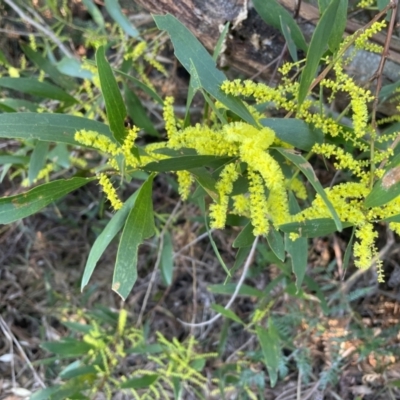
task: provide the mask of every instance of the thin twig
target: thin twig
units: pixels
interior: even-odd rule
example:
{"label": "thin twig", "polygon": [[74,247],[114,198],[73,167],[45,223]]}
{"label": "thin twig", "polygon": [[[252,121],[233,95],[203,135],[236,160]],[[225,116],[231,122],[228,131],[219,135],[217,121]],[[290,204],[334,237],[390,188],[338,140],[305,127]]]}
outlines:
{"label": "thin twig", "polygon": [[161,261],[162,252],[164,240],[164,236],[166,231],[176,214],[181,204],[181,201],[178,201],[165,224],[160,234],[159,246],[158,250],[157,257],[154,268],[146,292],[139,315],[136,326],[141,326],[142,321],[145,310],[148,302],[149,296],[150,296]]}
{"label": "thin twig", "polygon": [[71,58],[76,58],[59,39],[50,28],[43,26],[34,20],[29,16],[11,0],[4,0],[10,7],[14,9],[17,14],[25,21],[33,26],[40,31],[47,35],[59,48],[63,52],[66,57]]}
{"label": "thin twig", "polygon": [[[181,248],[181,249],[173,254],[174,259],[175,258],[187,249],[189,248],[198,242],[208,237],[208,232],[204,232],[204,233],[200,235],[195,239]],[[215,230],[213,229],[212,228],[209,232],[211,233]]]}
{"label": "thin twig", "polygon": [[[253,259],[258,241],[260,237],[257,236],[254,241],[249,254],[245,263],[242,274],[237,284],[234,292],[230,300],[224,308],[225,310],[229,309],[235,300],[246,277],[248,271]],[[206,326],[214,322],[220,318],[223,315],[219,313],[209,320],[199,323],[188,323],[183,321],[179,319],[177,320],[185,326],[194,327],[201,327]]]}
{"label": "thin twig", "polygon": [[35,378],[39,384],[42,388],[46,388],[46,386],[36,371],[33,367],[32,364],[26,354],[22,347],[7,325],[3,318],[0,315],[0,325],[4,333],[6,331],[18,349],[20,353],[24,359],[27,365],[32,372]]}

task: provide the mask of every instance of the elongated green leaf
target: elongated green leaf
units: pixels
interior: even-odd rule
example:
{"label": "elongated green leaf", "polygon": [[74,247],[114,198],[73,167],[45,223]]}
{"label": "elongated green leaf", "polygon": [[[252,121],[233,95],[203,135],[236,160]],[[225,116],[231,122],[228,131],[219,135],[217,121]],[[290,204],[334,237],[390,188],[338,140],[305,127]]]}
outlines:
{"label": "elongated green leaf", "polygon": [[68,105],[72,104],[77,103],[76,99],[58,87],[47,82],[41,82],[35,79],[19,77],[18,78],[4,77],[0,77],[0,87],[5,87],[9,89],[49,99],[54,99],[63,102]]}
{"label": "elongated green leaf", "polygon": [[0,154],[0,165],[7,164],[25,164],[29,161],[29,157],[27,156],[17,156],[6,154]]}
{"label": "elongated green leaf", "polygon": [[95,131],[100,133],[108,137],[112,137],[108,126],[102,123],[85,118],[61,114],[50,114],[42,113],[38,114],[32,113],[13,113],[11,114],[0,114],[0,137],[5,138],[28,139],[36,139],[44,141],[67,143],[68,144],[79,145],[74,138],[76,131],[83,129]]}
{"label": "elongated green leaf", "polygon": [[122,208],[116,212],[116,213],[109,222],[102,232],[95,241],[90,251],[86,264],[81,283],[81,291],[87,285],[98,261],[110,243],[122,228],[130,212],[136,201],[139,191],[135,191],[124,204]]}
{"label": "elongated green leaf", "polygon": [[255,237],[253,233],[254,228],[251,223],[250,221],[243,229],[236,238],[232,246],[235,248],[249,247],[253,244]]}
{"label": "elongated green leaf", "polygon": [[58,180],[38,186],[24,193],[0,199],[0,224],[7,224],[34,214],[44,208],[49,204],[82,186],[94,180],[96,178],[84,178],[74,177],[76,178]]}
{"label": "elongated green leaf", "polygon": [[[236,283],[229,283],[225,284],[216,284],[208,286],[208,290],[212,293],[220,294],[231,295],[235,292],[237,285]],[[241,296],[247,296],[261,298],[265,296],[263,292],[257,289],[247,285],[243,284],[240,289],[238,295]]]}
{"label": "elongated green leaf", "polygon": [[55,385],[55,386],[48,388],[42,389],[32,394],[29,399],[32,400],[46,400],[51,399],[52,395],[57,393],[60,388],[60,385]]}
{"label": "elongated green leaf", "polygon": [[139,389],[146,388],[150,386],[154,383],[155,383],[159,376],[157,374],[153,374],[151,375],[146,375],[142,377],[138,378],[133,378],[128,380],[124,382],[120,385],[120,388],[127,389],[125,388],[135,389]]}
{"label": "elongated green leaf", "polygon": [[24,52],[30,60],[34,62],[40,69],[47,73],[51,80],[56,84],[66,89],[73,89],[76,84],[72,79],[64,75],[59,71],[55,65],[53,65],[49,59],[45,58],[38,52],[34,50],[28,45],[21,43],[21,46]]}
{"label": "elongated green leaf", "polygon": [[219,197],[218,192],[216,188],[216,180],[215,180],[207,169],[203,167],[204,168],[195,168],[190,170],[199,185],[208,193],[210,197],[216,201],[218,201]]}
{"label": "elongated green leaf", "polygon": [[[296,279],[296,286],[298,291],[300,290],[305,274],[307,266],[308,246],[307,239],[302,237],[298,238],[294,241],[290,240],[289,234],[285,234],[285,249],[291,257],[292,270],[295,275]],[[295,197],[291,191],[289,194],[289,210],[292,215],[300,212],[300,208]]]}
{"label": "elongated green leaf", "polygon": [[328,43],[329,48],[332,53],[335,53],[338,49],[343,37],[344,32],[346,27],[347,20],[347,16],[348,0],[340,0],[338,7],[336,11],[332,16],[335,20],[331,34]]}
{"label": "elongated green leaf", "polygon": [[323,188],[318,180],[312,167],[307,160],[300,155],[292,151],[286,149],[278,148],[277,149],[280,153],[298,167],[303,173],[314,188],[318,194],[319,194],[329,210],[335,222],[337,230],[341,231],[343,227],[339,217],[334,207],[328,198]]}
{"label": "elongated green leaf", "polygon": [[92,80],[94,76],[92,72],[87,69],[83,68],[82,63],[75,59],[71,58],[63,57],[56,65],[57,69],[63,74],[71,77]]}
{"label": "elongated green leaf", "polygon": [[82,2],[95,22],[99,27],[103,29],[105,25],[104,19],[100,11],[96,5],[94,4],[93,0],[82,0]]}
{"label": "elongated green leaf", "polygon": [[329,39],[335,24],[336,19],[335,16],[341,0],[332,0],[322,16],[313,34],[307,53],[306,64],[301,76],[298,98],[298,104],[301,105],[306,97],[310,86],[314,78],[318,68],[318,66],[325,51]]}
{"label": "elongated green leaf", "polygon": [[80,340],[72,339],[54,342],[42,342],[39,346],[48,351],[61,356],[66,356],[70,357],[75,356],[80,356],[85,354],[94,347],[87,343]]}
{"label": "elongated green leaf", "polygon": [[223,157],[203,155],[196,155],[192,156],[187,156],[175,157],[150,163],[144,166],[143,169],[148,171],[161,172],[172,171],[189,170],[195,168],[206,166],[211,166],[222,165],[232,160],[232,157]]}
{"label": "elongated green leaf", "polygon": [[148,116],[146,110],[143,106],[138,96],[125,85],[124,86],[124,95],[126,103],[128,115],[132,118],[133,121],[136,126],[141,128],[147,133],[151,135],[156,137],[160,137],[159,132],[155,128],[152,122]]}
{"label": "elongated green leaf", "polygon": [[269,327],[270,328],[266,329],[260,326],[256,326],[256,330],[257,336],[261,346],[264,358],[264,362],[267,368],[270,380],[271,386],[272,388],[276,385],[278,377],[279,362],[281,357],[280,342],[278,332],[273,324],[271,319],[269,319]]}
{"label": "elongated green leaf", "polygon": [[129,75],[122,71],[117,69],[113,69],[114,72],[120,75],[134,83],[137,86],[141,89],[147,94],[155,101],[161,105],[165,104],[164,103],[162,98],[151,88],[136,78]]}
{"label": "elongated green leaf", "polygon": [[163,246],[161,256],[161,270],[162,276],[164,281],[167,286],[171,285],[173,277],[173,248],[171,236],[168,231],[164,233]]}
{"label": "elongated green leaf", "polygon": [[319,13],[321,17],[327,8],[329,4],[329,0],[318,0],[318,3]]}
{"label": "elongated green leaf", "polygon": [[211,307],[212,309],[223,316],[236,322],[244,325],[244,323],[232,310],[228,309],[226,309],[222,306],[217,304],[213,304]]}
{"label": "elongated green leaf", "polygon": [[31,155],[30,160],[28,174],[28,178],[31,184],[35,180],[37,176],[40,171],[44,166],[46,162],[46,158],[49,150],[49,143],[42,141],[38,141]]}
{"label": "elongated green leaf", "polygon": [[0,104],[10,107],[17,111],[18,110],[22,112],[27,110],[32,112],[36,112],[38,108],[38,106],[34,103],[26,100],[20,99],[8,98],[6,99],[0,99]]}
{"label": "elongated green leaf", "polygon": [[231,277],[231,274],[221,255],[215,242],[212,236],[207,219],[206,211],[205,202],[204,196],[200,196],[198,200],[199,207],[204,217],[204,224],[207,231],[210,242],[214,252],[218,260],[225,271],[228,277]]}
{"label": "elongated green leaf", "polygon": [[384,219],[383,220],[383,221],[388,223],[391,222],[400,222],[400,214],[396,214],[396,215],[391,216]]}
{"label": "elongated green leaf", "polygon": [[110,15],[114,20],[124,31],[128,35],[134,38],[139,38],[139,33],[133,25],[122,12],[122,11],[117,0],[105,0],[104,4],[107,10]]}
{"label": "elongated green leaf", "polygon": [[[329,218],[317,218],[319,219],[308,220],[300,222],[296,222],[284,224],[278,227],[279,229],[286,233],[296,233],[303,237],[313,238],[327,235],[337,231],[337,227],[335,221]],[[351,224],[346,222],[342,222],[342,227],[346,228],[351,226]]]}
{"label": "elongated green leaf", "polygon": [[213,56],[212,56],[214,61],[217,61],[218,57],[221,52],[227,36],[229,32],[230,24],[231,23],[227,22],[224,27],[219,37],[213,52]]}
{"label": "elongated green leaf", "polygon": [[84,375],[93,375],[94,378],[97,375],[98,371],[93,365],[81,365],[81,362],[78,360],[68,366],[63,370],[59,373],[59,377],[64,380],[67,380],[75,378]]}
{"label": "elongated green leaf", "polygon": [[190,73],[192,62],[196,69],[202,88],[215,98],[248,123],[256,125],[254,118],[240,100],[221,91],[220,86],[226,79],[225,75],[216,68],[215,62],[207,51],[188,29],[177,20],[174,16],[168,14],[164,16],[153,16],[154,19],[159,29],[167,31],[170,36],[173,43],[176,56],[184,67]]}
{"label": "elongated green leaf", "polygon": [[96,52],[96,62],[98,69],[102,93],[105,101],[106,109],[110,128],[116,141],[122,144],[126,135],[125,131],[124,122],[126,115],[126,108],[119,88],[110,66],[105,57],[105,51],[103,46],[100,46]]}
{"label": "elongated green leaf", "polygon": [[285,259],[285,249],[283,237],[281,235],[275,228],[273,225],[270,225],[270,228],[266,237],[269,245],[274,254],[282,261],[286,260]]}
{"label": "elongated green leaf", "polygon": [[295,43],[292,37],[290,29],[287,24],[283,20],[281,15],[280,17],[280,29],[285,38],[286,44],[293,61],[297,62],[298,61],[297,50]]}
{"label": "elongated green leaf", "polygon": [[269,118],[260,120],[263,126],[270,127],[275,133],[278,138],[283,141],[292,145],[301,150],[310,151],[313,146],[317,143],[323,143],[324,137],[322,131],[310,128],[308,124],[301,120],[293,118]]}
{"label": "elongated green leaf", "polygon": [[276,28],[280,30],[281,26],[280,20],[282,20],[289,29],[294,42],[298,48],[304,51],[307,51],[307,45],[304,38],[302,32],[296,22],[288,11],[280,4],[275,0],[253,0],[254,6],[257,12],[260,16],[267,24]]}
{"label": "elongated green leaf", "polygon": [[81,323],[66,321],[64,321],[61,323],[69,329],[76,332],[83,333],[85,334],[90,332],[91,330],[95,329],[93,325],[81,324]]}
{"label": "elongated green leaf", "polygon": [[148,179],[142,186],[140,190],[136,201],[126,221],[119,244],[116,263],[113,278],[112,289],[125,300],[129,294],[137,278],[137,263],[138,247],[147,238],[153,235],[155,229],[152,202],[152,188],[153,174]]}
{"label": "elongated green leaf", "polygon": [[400,195],[400,166],[396,166],[392,168],[388,168],[384,176],[376,182],[372,190],[366,198],[364,204],[364,206],[368,208],[373,207],[378,207],[384,205],[394,199]]}
{"label": "elongated green leaf", "polygon": [[1,111],[9,113],[16,112],[17,110],[10,106],[9,106],[3,102],[0,102],[0,111]]}

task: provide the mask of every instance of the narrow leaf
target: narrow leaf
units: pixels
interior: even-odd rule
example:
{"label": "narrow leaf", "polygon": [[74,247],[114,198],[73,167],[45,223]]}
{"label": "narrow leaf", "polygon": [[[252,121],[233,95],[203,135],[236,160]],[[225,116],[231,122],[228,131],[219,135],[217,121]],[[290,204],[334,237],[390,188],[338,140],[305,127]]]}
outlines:
{"label": "narrow leaf", "polygon": [[315,76],[317,69],[325,50],[335,24],[336,19],[335,17],[341,0],[332,0],[322,16],[313,34],[307,53],[306,64],[301,76],[298,98],[298,105],[301,105],[306,97],[310,86]]}
{"label": "narrow leaf", "polygon": [[283,19],[282,20],[282,16],[280,16],[280,21],[281,31],[285,38],[287,46],[288,49],[293,61],[296,62],[298,61],[297,50],[295,43],[291,35],[291,33],[290,29]]}
{"label": "narrow leaf", "polygon": [[364,202],[364,206],[368,208],[382,206],[386,204],[400,195],[400,166],[396,166],[392,168],[388,168],[384,176],[376,182],[371,192],[369,193]]}
{"label": "narrow leaf", "polygon": [[49,148],[49,143],[42,141],[38,141],[31,155],[30,160],[28,174],[29,183],[33,183],[37,176],[40,171],[44,167]]}
{"label": "narrow leaf", "polygon": [[[334,220],[329,218],[317,218],[319,219],[307,220],[300,222],[296,222],[284,224],[279,226],[279,229],[286,233],[296,233],[303,237],[312,238],[320,237],[325,236],[332,233],[337,231],[337,227]],[[346,228],[351,226],[351,224],[346,222],[342,222],[342,227]]]}
{"label": "narrow leaf", "polygon": [[41,342],[40,347],[48,351],[61,356],[66,356],[70,357],[75,356],[81,356],[85,354],[92,349],[91,345],[83,341],[73,339],[54,342]]}
{"label": "narrow leaf", "polygon": [[34,214],[44,208],[49,204],[84,185],[94,180],[96,178],[84,178],[77,177],[66,180],[58,180],[38,186],[24,193],[8,197],[4,197],[0,199],[0,224],[7,224]]}
{"label": "narrow leaf", "polygon": [[217,304],[213,304],[211,307],[213,310],[225,317],[243,325],[244,325],[244,323],[232,310],[228,309],[226,309],[222,306]]}
{"label": "narrow leaf", "polygon": [[[290,239],[289,234],[285,234],[285,249],[291,257],[292,270],[296,278],[296,286],[298,291],[300,290],[305,274],[307,266],[308,250],[308,246],[307,239],[300,237],[293,241]],[[300,208],[295,197],[291,191],[289,194],[289,210],[292,215],[300,212]]]}
{"label": "narrow leaf", "polygon": [[205,166],[214,166],[222,165],[232,160],[232,157],[224,157],[204,155],[195,155],[193,156],[188,156],[174,157],[150,163],[144,166],[143,169],[149,171],[160,172],[173,171],[188,170]]}
{"label": "narrow leaf", "polygon": [[139,191],[135,191],[124,204],[122,208],[116,212],[116,213],[108,223],[102,232],[95,241],[90,251],[86,264],[81,283],[81,291],[87,285],[98,261],[110,243],[122,228],[128,215],[136,201]]}
{"label": "narrow leaf", "polygon": [[279,139],[301,150],[308,151],[317,143],[323,143],[324,139],[324,136],[321,130],[311,128],[308,124],[301,120],[293,118],[269,118],[260,120],[262,125],[271,128]]}
{"label": "narrow leaf", "polygon": [[124,122],[126,115],[126,108],[119,88],[110,66],[105,57],[105,51],[103,46],[100,46],[96,52],[96,62],[98,69],[102,93],[105,101],[107,116],[111,130],[116,141],[122,144],[126,135],[125,131]]}
{"label": "narrow leaf", "polygon": [[256,330],[257,336],[261,346],[264,358],[264,362],[267,368],[270,380],[271,386],[272,388],[277,384],[279,364],[281,356],[280,344],[278,332],[273,324],[271,319],[269,319],[269,326],[268,330],[260,326],[256,326]]}
{"label": "narrow leaf", "polygon": [[25,164],[29,161],[29,157],[27,156],[18,156],[7,154],[0,154],[0,165],[7,164]]}
{"label": "narrow leaf", "polygon": [[103,29],[105,25],[104,19],[100,11],[96,5],[94,4],[93,0],[82,0],[82,2],[85,6],[96,24],[101,28]]}
{"label": "narrow leaf", "polygon": [[104,3],[107,10],[110,15],[113,19],[124,31],[128,35],[134,38],[139,38],[139,32],[132,24],[123,13],[121,9],[117,0],[105,0]]}
{"label": "narrow leaf", "polygon": [[155,128],[152,122],[148,116],[146,110],[141,103],[139,98],[134,91],[130,90],[127,85],[124,85],[124,94],[128,115],[132,118],[133,122],[136,126],[141,128],[147,133],[151,135],[156,137],[160,137],[159,132]]}
{"label": "narrow leaf", "polygon": [[344,31],[345,31],[347,20],[347,16],[348,0],[340,0],[336,13],[332,16],[335,20],[334,24],[328,43],[329,48],[332,53],[336,53],[342,40]]}
{"label": "narrow leaf", "polygon": [[11,114],[0,114],[0,138],[35,139],[45,141],[67,143],[67,144],[80,145],[75,141],[74,136],[77,130],[85,129],[95,131],[108,137],[112,137],[108,126],[102,123],[85,118],[62,114],[52,114],[42,113],[38,114],[32,113],[13,113]]}
{"label": "narrow leaf", "polygon": [[76,84],[72,79],[64,75],[58,70],[56,66],[52,64],[50,60],[42,56],[39,52],[34,50],[29,46],[25,44],[21,43],[21,47],[24,52],[31,61],[36,64],[39,68],[45,72],[54,83],[64,88],[69,90],[73,89]]}
{"label": "narrow leaf", "polygon": [[140,190],[135,203],[126,221],[119,244],[116,263],[113,278],[112,289],[125,300],[129,294],[137,278],[137,265],[138,247],[146,239],[153,235],[155,229],[152,202],[152,188],[153,174],[148,179],[142,186]]}
{"label": "narrow leaf", "polygon": [[270,228],[266,237],[269,245],[274,254],[282,261],[286,260],[285,259],[285,250],[284,241],[282,235],[277,231],[273,225],[270,225]]}
{"label": "narrow leaf", "polygon": [[125,388],[136,389],[141,389],[146,388],[150,386],[154,383],[155,383],[159,376],[157,374],[153,374],[151,375],[146,375],[142,377],[138,378],[133,378],[128,380],[124,382],[120,385],[120,388],[127,389]]}
{"label": "narrow leaf", "polygon": [[61,101],[68,105],[72,104],[77,103],[77,100],[63,90],[56,86],[47,82],[41,82],[37,80],[31,78],[17,77],[19,78],[4,77],[0,77],[0,87],[3,87],[24,93],[26,93],[48,99],[52,99]]}
{"label": "narrow leaf", "polygon": [[171,285],[173,277],[173,248],[171,236],[169,232],[165,232],[164,234],[162,251],[161,256],[161,271],[163,279],[166,285],[169,286]]}
{"label": "narrow leaf", "polygon": [[243,229],[236,238],[232,246],[235,248],[249,247],[253,244],[255,237],[253,233],[254,228],[251,223],[250,221]]}
{"label": "narrow leaf", "polygon": [[248,123],[256,125],[254,118],[247,109],[242,101],[230,95],[226,95],[220,88],[221,84],[227,79],[221,71],[217,69],[214,60],[202,45],[186,27],[173,16],[168,14],[164,16],[153,16],[153,17],[159,29],[167,31],[170,36],[173,43],[176,57],[190,74],[191,66],[191,62],[195,65],[202,88],[215,98]]}
{"label": "narrow leaf", "polygon": [[136,78],[129,75],[122,71],[117,69],[113,69],[114,72],[120,75],[129,80],[141,89],[147,94],[155,101],[161,105],[164,103],[162,98],[151,88]]}
{"label": "narrow leaf", "polygon": [[307,45],[304,38],[302,32],[296,22],[291,15],[278,1],[274,0],[253,0],[254,7],[260,16],[267,24],[276,28],[280,30],[281,26],[280,20],[282,20],[289,29],[293,38],[294,42],[298,48],[304,51],[307,51]]}
{"label": "narrow leaf", "polygon": [[341,231],[343,227],[339,217],[334,207],[328,198],[322,186],[318,180],[312,167],[301,155],[297,154],[293,151],[280,148],[276,148],[280,153],[298,167],[303,173],[314,188],[318,194],[319,194],[329,210],[335,222],[337,230]]}
{"label": "narrow leaf", "polygon": [[57,69],[63,74],[71,77],[92,80],[94,76],[92,72],[87,69],[83,68],[82,63],[75,59],[71,58],[63,57],[56,65]]}
{"label": "narrow leaf", "polygon": [[26,100],[20,99],[11,98],[7,98],[5,99],[0,99],[0,105],[2,104],[11,108],[15,110],[16,111],[20,111],[22,112],[27,111],[36,112],[39,106],[32,102]]}

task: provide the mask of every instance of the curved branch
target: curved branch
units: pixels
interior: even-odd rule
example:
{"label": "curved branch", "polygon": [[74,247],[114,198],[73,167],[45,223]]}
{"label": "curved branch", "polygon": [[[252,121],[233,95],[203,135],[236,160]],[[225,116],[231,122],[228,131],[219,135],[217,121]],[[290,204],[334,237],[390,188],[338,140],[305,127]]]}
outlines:
{"label": "curved branch", "polygon": [[[244,266],[243,271],[233,294],[231,298],[224,308],[225,310],[229,309],[237,297],[246,277],[248,271],[253,259],[258,241],[260,236],[257,236],[254,241],[251,248],[250,252],[247,258]],[[192,327],[201,327],[206,326],[214,322],[219,319],[223,314],[219,313],[209,320],[199,323],[188,323],[183,321],[179,319],[177,320],[185,326]]]}

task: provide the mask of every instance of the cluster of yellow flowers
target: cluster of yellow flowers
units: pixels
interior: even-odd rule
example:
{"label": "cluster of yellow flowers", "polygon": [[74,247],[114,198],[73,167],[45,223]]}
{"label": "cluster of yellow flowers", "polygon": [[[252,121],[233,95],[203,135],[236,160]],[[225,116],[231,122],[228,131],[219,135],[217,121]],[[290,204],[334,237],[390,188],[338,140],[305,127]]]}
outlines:
{"label": "cluster of yellow flowers", "polygon": [[[273,147],[292,147],[277,138],[273,130],[260,124],[260,119],[265,117],[251,105],[245,105],[258,123],[254,126],[245,122],[220,123],[215,114],[205,123],[183,128],[175,116],[172,97],[166,97],[164,104],[164,117],[167,141],[146,146],[142,149],[140,158],[132,152],[138,132],[137,128],[130,129],[123,144],[118,144],[111,139],[95,132],[81,131],[76,133],[75,138],[78,142],[95,148],[109,155],[109,166],[119,171],[122,164],[132,169],[145,169],[145,164],[167,158],[166,152],[158,151],[164,148],[175,150],[188,149],[195,150],[198,155],[221,156],[231,159],[213,173],[218,176],[210,212],[211,226],[217,229],[224,228],[228,212],[232,212],[249,218],[254,228],[253,235],[266,235],[272,223],[277,229],[282,224],[322,218],[331,218],[331,213],[322,197],[318,193],[311,205],[296,215],[289,214],[288,191],[292,191],[300,199],[305,200],[308,196],[304,183],[298,177],[285,175],[273,152]],[[314,145],[309,155],[315,154],[332,159],[337,170],[347,169],[354,178],[354,182],[341,183],[324,191],[342,221],[352,224],[355,228],[356,241],[354,251],[357,267],[367,268],[377,259],[378,251],[374,243],[377,236],[373,224],[398,213],[400,200],[395,199],[381,207],[365,208],[364,201],[371,190],[372,179],[383,177],[384,170],[374,167],[394,154],[389,145],[386,150],[375,149],[374,153],[367,157],[371,140],[381,141],[394,140],[395,135],[377,138],[368,123],[368,105],[374,98],[370,91],[359,86],[344,71],[345,60],[340,48],[336,59],[326,59],[326,64],[330,63],[335,75],[335,79],[325,78],[320,81],[321,88],[328,88],[331,93],[330,102],[339,92],[348,94],[350,101],[348,112],[352,120],[352,129],[345,128],[322,107],[320,101],[309,97],[299,106],[297,99],[299,84],[288,77],[289,70],[299,67],[299,63],[287,63],[279,70],[283,75],[282,83],[274,88],[249,80],[245,81],[237,80],[224,82],[220,88],[227,94],[254,100],[256,104],[270,104],[276,109],[282,109],[320,130],[329,138],[340,136],[360,157],[338,145],[329,143],[319,143]],[[183,199],[188,198],[192,185],[196,178],[188,171],[177,171],[179,191]],[[100,184],[114,208],[123,206],[106,174],[100,174]],[[375,33],[384,27],[384,23],[376,23],[355,40],[356,46],[360,46]],[[136,59],[145,53],[147,47],[141,41],[128,57]],[[234,190],[235,182],[245,177],[249,186],[239,195]],[[391,223],[389,227],[400,234],[400,223]],[[379,279],[382,279],[382,267],[378,262]],[[346,40],[341,46],[348,45]],[[215,104],[220,109],[222,104]],[[295,234],[290,237],[295,240]]]}

